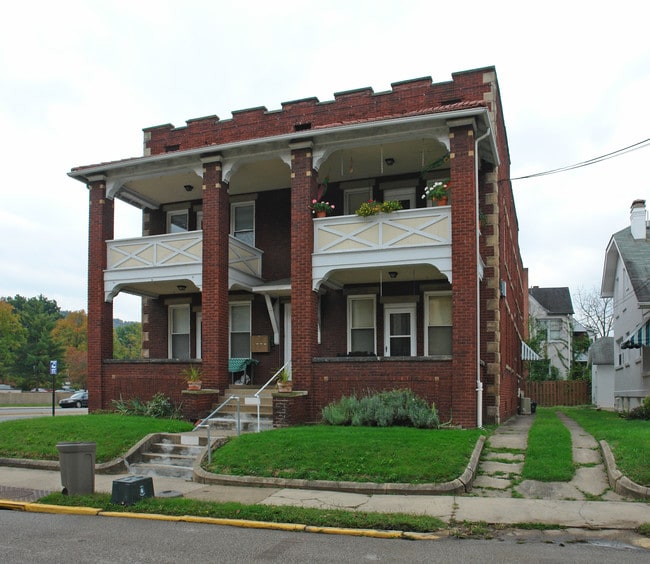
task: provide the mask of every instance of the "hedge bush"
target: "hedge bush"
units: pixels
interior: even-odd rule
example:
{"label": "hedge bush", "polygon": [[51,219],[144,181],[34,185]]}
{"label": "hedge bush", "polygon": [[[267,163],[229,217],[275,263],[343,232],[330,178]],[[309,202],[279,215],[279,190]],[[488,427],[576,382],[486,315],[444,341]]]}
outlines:
{"label": "hedge bush", "polygon": [[347,425],[356,426],[376,426],[380,427],[399,426],[406,426],[420,428],[436,428],[440,423],[434,403],[430,407],[425,400],[419,397],[412,391],[407,388],[377,393],[370,393],[358,399],[355,395],[344,396],[338,401],[327,405],[322,411],[322,419],[326,424],[343,426]]}

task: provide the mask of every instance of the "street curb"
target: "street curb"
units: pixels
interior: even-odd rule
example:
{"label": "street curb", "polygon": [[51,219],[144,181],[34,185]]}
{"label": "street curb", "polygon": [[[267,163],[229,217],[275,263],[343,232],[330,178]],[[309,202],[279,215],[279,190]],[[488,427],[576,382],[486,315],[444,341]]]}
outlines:
{"label": "street curb", "polygon": [[650,487],[642,486],[634,482],[620,472],[617,468],[614,456],[608,444],[604,439],[599,442],[603,456],[609,483],[616,493],[625,496],[637,499],[646,500],[650,499]]}
{"label": "street curb", "polygon": [[104,517],[139,519],[158,521],[196,523],[236,527],[299,532],[369,537],[386,539],[398,538],[412,540],[436,540],[445,536],[438,533],[422,533],[403,531],[364,529],[351,529],[347,528],[314,526],[304,524],[282,523],[224,518],[197,517],[188,515],[180,516],[172,516],[157,514],[132,513],[104,511],[96,508],[47,505],[28,502],[17,502],[0,499],[0,509],[5,509],[36,513],[76,515],[86,515]]}
{"label": "street curb", "polygon": [[293,479],[215,474],[205,471],[201,466],[207,455],[207,449],[204,455],[194,465],[194,481],[198,483],[207,484],[267,487],[274,488],[286,488],[335,491],[364,494],[433,495],[442,495],[463,494],[471,491],[486,437],[482,434],[478,439],[474,448],[468,464],[461,476],[451,481],[442,483],[416,484],[360,482],[316,480]]}

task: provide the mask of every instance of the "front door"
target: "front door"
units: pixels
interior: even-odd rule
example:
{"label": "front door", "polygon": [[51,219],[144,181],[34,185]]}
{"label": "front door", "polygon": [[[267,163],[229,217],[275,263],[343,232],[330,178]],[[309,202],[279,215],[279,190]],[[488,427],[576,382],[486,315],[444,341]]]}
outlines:
{"label": "front door", "polygon": [[384,311],[385,356],[416,356],[416,341],[415,337],[416,329],[416,308],[415,304],[393,304],[385,306]]}

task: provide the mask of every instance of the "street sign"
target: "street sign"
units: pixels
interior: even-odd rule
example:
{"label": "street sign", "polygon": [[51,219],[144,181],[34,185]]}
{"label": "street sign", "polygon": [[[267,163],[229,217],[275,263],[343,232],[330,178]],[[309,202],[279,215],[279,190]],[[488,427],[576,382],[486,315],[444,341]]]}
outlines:
{"label": "street sign", "polygon": [[58,364],[57,360],[51,360],[50,363],[50,374],[52,375],[56,375],[57,373],[58,368]]}

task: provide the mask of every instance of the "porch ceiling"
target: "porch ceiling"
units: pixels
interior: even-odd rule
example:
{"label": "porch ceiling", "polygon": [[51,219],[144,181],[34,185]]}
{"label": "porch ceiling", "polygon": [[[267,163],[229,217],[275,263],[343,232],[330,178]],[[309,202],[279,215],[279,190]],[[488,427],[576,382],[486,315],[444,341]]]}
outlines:
{"label": "porch ceiling", "polygon": [[[387,266],[367,268],[349,269],[332,271],[324,283],[328,283],[340,286],[348,285],[367,284],[379,284],[381,279],[382,284],[391,283],[421,281],[427,280],[432,281],[447,281],[446,276],[433,266],[426,264],[415,264],[413,265]],[[396,273],[395,278],[391,277],[390,273]]]}

